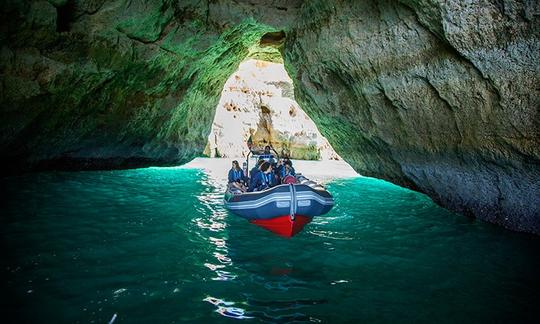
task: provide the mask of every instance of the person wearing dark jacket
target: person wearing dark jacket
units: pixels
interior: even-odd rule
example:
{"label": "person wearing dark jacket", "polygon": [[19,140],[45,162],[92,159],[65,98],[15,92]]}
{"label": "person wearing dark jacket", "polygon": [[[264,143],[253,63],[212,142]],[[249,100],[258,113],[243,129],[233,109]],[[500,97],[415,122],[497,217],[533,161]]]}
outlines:
{"label": "person wearing dark jacket", "polygon": [[258,172],[260,169],[260,167],[265,161],[261,159],[259,159],[256,165],[250,170],[249,175],[250,180],[252,180],[254,178],[254,174]]}
{"label": "person wearing dark jacket", "polygon": [[295,171],[293,167],[292,168],[292,163],[290,160],[286,160],[284,163],[284,164],[280,171],[281,171],[280,175],[281,179],[283,179],[287,176],[295,176]]}
{"label": "person wearing dark jacket", "polygon": [[281,183],[282,177],[281,179],[282,170],[284,167],[284,161],[283,159],[279,159],[276,165],[275,167],[274,165],[274,172],[277,178],[277,182],[280,183]]}
{"label": "person wearing dark jacket", "polygon": [[271,152],[271,148],[270,146],[266,146],[263,154],[259,156],[259,159],[262,159],[266,161],[267,162],[273,163],[274,161],[274,156]]}
{"label": "person wearing dark jacket", "polygon": [[275,178],[273,173],[271,164],[269,162],[265,162],[260,165],[260,170],[254,174],[251,180],[250,185],[248,191],[252,192],[253,191],[259,191],[271,187],[275,185]]}

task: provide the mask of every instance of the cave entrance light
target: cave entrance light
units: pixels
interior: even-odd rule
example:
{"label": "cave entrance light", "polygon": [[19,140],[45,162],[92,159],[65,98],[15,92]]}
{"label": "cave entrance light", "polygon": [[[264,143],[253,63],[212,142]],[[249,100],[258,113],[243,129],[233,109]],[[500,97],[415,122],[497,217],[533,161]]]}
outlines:
{"label": "cave entrance light", "polygon": [[293,84],[282,63],[265,61],[252,58],[248,58],[240,64],[238,70],[233,73],[225,83],[215,114],[205,151],[206,155],[212,157],[243,158],[248,154],[246,143],[251,135],[255,146],[262,147],[269,144],[273,146],[280,155],[288,155],[293,159],[316,160],[342,160],[319,131],[314,123],[295,101]]}

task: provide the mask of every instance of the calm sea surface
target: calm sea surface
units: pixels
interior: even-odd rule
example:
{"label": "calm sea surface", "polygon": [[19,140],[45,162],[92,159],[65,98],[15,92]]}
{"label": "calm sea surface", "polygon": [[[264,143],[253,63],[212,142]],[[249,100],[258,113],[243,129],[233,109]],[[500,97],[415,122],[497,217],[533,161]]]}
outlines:
{"label": "calm sea surface", "polygon": [[3,192],[0,233],[3,245],[1,268],[4,283],[2,321],[48,323],[108,323],[114,316],[114,323],[233,322],[358,322],[362,323],[385,322],[486,322],[533,321],[539,314],[540,241],[538,237],[510,232],[495,226],[454,214],[437,206],[428,197],[379,180],[361,177],[327,180],[327,188],[335,197],[336,205],[330,213],[316,219],[292,239],[281,238],[229,213],[222,205],[226,168],[221,179],[199,169],[177,168],[148,168],[132,170],[99,172],[54,172],[23,175],[0,180]]}

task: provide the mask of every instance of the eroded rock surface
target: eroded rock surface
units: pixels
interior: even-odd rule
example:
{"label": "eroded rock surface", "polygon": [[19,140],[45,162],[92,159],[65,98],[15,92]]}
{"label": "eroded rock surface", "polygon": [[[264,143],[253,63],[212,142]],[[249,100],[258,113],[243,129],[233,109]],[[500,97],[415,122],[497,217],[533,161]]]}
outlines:
{"label": "eroded rock surface", "polygon": [[427,1],[352,1],[338,2],[314,1],[304,7],[297,24],[288,34],[285,55],[297,89],[297,98],[338,152],[360,173],[382,178],[425,192],[443,206],[518,230],[540,232],[540,226],[540,126],[538,110],[540,102],[539,81],[540,70],[539,59],[540,48],[538,3],[524,1]]}

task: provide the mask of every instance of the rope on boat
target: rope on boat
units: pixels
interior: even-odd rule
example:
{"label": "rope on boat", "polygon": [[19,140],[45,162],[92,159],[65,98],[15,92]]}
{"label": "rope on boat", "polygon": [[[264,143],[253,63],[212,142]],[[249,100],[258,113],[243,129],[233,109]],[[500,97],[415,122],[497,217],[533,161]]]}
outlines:
{"label": "rope on boat", "polygon": [[294,186],[293,184],[289,184],[289,189],[291,194],[290,211],[290,215],[291,221],[294,221],[295,219],[295,199],[295,191]]}

